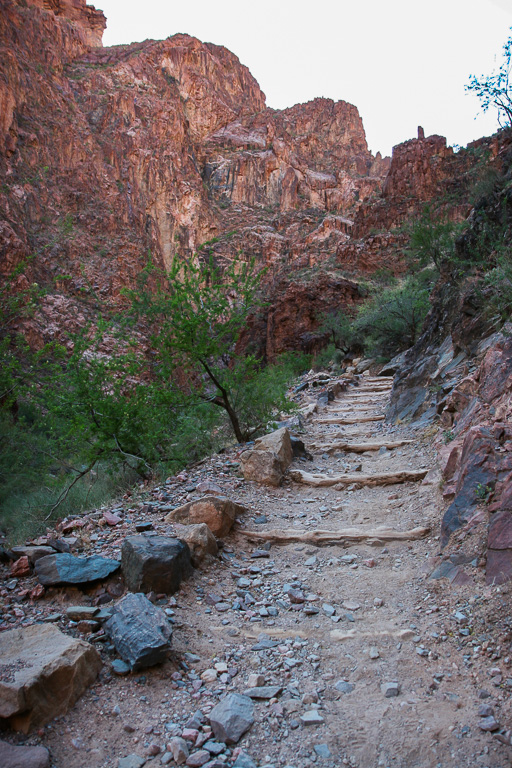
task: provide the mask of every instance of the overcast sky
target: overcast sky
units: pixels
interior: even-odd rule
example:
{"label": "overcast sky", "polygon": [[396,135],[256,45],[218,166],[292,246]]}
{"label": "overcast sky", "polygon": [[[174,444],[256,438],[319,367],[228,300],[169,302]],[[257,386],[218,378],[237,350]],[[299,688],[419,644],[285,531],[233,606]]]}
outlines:
{"label": "overcast sky", "polygon": [[111,45],[148,39],[161,39],[182,31],[205,41],[227,46],[248,67],[266,94],[268,106],[279,109],[320,96],[345,100],[356,105],[362,117],[370,150],[390,155],[392,146],[416,135],[417,125],[423,125],[426,134],[439,133],[446,136],[449,144],[465,145],[476,138],[493,133],[498,126],[494,115],[475,117],[479,110],[478,100],[463,91],[470,74],[489,73],[501,59],[502,48],[512,26],[512,0],[430,0],[426,2],[403,0],[265,0],[249,3],[240,0],[185,0],[170,2],[162,0],[96,0],[96,7],[104,9],[108,22],[103,44]]}

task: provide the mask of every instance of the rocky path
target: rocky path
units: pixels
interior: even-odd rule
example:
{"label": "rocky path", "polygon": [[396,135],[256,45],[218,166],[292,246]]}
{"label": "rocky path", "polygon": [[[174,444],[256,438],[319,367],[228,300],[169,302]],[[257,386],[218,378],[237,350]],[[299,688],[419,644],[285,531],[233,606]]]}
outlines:
{"label": "rocky path", "polygon": [[[456,586],[427,578],[437,553],[441,500],[438,483],[419,479],[388,485],[354,482],[316,487],[287,478],[281,488],[270,488],[232,478],[211,463],[211,476],[253,512],[243,517],[227,539],[220,559],[197,571],[164,606],[174,622],[172,658],[163,665],[120,678],[107,671],[67,715],[47,726],[40,734],[57,768],[117,768],[119,758],[137,754],[147,765],[176,764],[166,745],[175,736],[201,740],[201,721],[226,694],[264,686],[255,702],[255,724],[235,747],[227,747],[216,757],[220,765],[283,767],[352,766],[356,768],[430,766],[479,766],[487,768],[510,765],[510,749],[485,730],[510,723],[509,696],[503,682],[509,661],[494,644],[485,641],[485,619],[479,619],[487,595],[473,583]],[[412,471],[422,478],[435,462],[427,434],[403,426],[391,427],[381,420],[392,383],[367,377],[359,387],[350,389],[310,418],[304,440],[313,460],[295,459],[291,472],[304,469],[309,475],[329,477],[344,473],[365,478]],[[344,541],[320,548],[299,540],[283,544],[251,539],[251,535],[283,531],[309,535],[316,530],[335,532],[351,527],[366,535],[358,542]],[[399,541],[378,531],[423,531],[418,536]],[[156,529],[167,531],[156,508],[153,515]]]}

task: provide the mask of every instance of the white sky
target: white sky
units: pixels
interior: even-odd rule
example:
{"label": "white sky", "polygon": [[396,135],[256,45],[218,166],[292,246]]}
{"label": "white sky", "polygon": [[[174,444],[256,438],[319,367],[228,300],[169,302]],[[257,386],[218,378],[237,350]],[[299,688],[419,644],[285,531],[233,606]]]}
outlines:
{"label": "white sky", "polygon": [[320,96],[345,100],[356,105],[362,117],[370,150],[390,154],[392,146],[416,135],[418,125],[423,125],[426,134],[438,133],[446,136],[449,144],[465,145],[476,138],[493,133],[498,126],[494,115],[476,116],[479,110],[478,100],[463,90],[471,74],[489,73],[501,59],[502,48],[512,26],[512,0],[368,0],[261,0],[251,3],[235,0],[95,0],[96,7],[103,9],[108,21],[103,44],[111,45],[149,39],[160,39],[181,32],[227,47],[248,67],[267,97],[267,105],[279,109]]}

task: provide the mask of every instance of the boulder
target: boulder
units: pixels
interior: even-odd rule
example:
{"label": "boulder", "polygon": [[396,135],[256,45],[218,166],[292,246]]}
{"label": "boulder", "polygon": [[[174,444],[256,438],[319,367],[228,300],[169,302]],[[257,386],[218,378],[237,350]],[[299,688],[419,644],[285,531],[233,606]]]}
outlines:
{"label": "boulder", "polygon": [[16,746],[4,741],[0,741],[0,765],[4,768],[50,768],[50,755],[48,750],[41,746]]}
{"label": "boulder", "polygon": [[245,479],[254,481],[262,484],[276,487],[280,485],[283,478],[283,473],[280,460],[274,452],[266,452],[254,449],[250,449],[241,454],[241,461],[243,474]]}
{"label": "boulder", "polygon": [[254,713],[254,705],[250,698],[241,694],[231,693],[226,696],[211,712],[209,717],[211,726],[216,739],[227,744],[233,744],[237,743],[245,732],[251,727],[254,722],[253,711]]}
{"label": "boulder", "polygon": [[229,533],[237,516],[247,511],[245,507],[232,501],[224,496],[206,496],[201,499],[187,503],[171,511],[166,517],[165,521],[187,525],[205,523],[216,538],[221,538]]}
{"label": "boulder", "polygon": [[254,481],[264,484],[274,486],[280,485],[284,473],[293,460],[294,453],[289,430],[284,427],[255,440],[254,448],[245,451],[241,456],[242,469],[245,479]]}
{"label": "boulder", "polygon": [[169,537],[140,535],[127,537],[122,544],[121,555],[121,563],[123,575],[128,589],[133,592],[151,592],[171,594],[178,590],[182,579],[191,574],[192,567],[188,545],[184,541]]}
{"label": "boulder", "polygon": [[26,732],[31,728],[43,725],[58,715],[65,713],[96,678],[102,666],[99,654],[89,643],[64,635],[54,624],[38,624],[11,630],[0,634],[0,654],[2,675],[0,679],[0,718],[4,718],[12,728]]}
{"label": "boulder", "polygon": [[176,532],[179,538],[187,543],[190,550],[193,564],[196,567],[204,560],[207,555],[216,556],[218,552],[218,548],[216,540],[209,527],[205,523],[193,524],[188,526],[180,525],[176,525]]}
{"label": "boulder", "polygon": [[254,450],[274,453],[278,457],[282,472],[285,472],[288,467],[291,463],[293,459],[293,451],[289,429],[284,427],[269,434],[262,436],[255,441]]}
{"label": "boulder", "polygon": [[62,584],[86,584],[106,578],[119,569],[121,564],[119,561],[95,555],[90,557],[76,557],[68,553],[58,553],[42,557],[35,562],[35,570],[40,583],[46,586]]}
{"label": "boulder", "polygon": [[135,594],[129,593],[115,606],[112,617],[105,623],[104,627],[119,654],[130,666],[134,670],[164,662],[170,649],[171,628],[162,610],[154,605],[142,594]]}

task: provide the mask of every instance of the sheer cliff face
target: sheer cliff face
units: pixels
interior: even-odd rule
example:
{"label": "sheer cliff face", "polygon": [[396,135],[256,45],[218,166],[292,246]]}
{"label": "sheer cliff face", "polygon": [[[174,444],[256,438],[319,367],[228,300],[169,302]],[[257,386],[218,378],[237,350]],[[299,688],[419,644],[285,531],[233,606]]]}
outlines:
{"label": "sheer cliff face", "polygon": [[[411,199],[411,190],[404,191],[400,168],[411,161],[411,153],[398,154],[393,177],[380,197],[390,160],[369,154],[359,112],[350,103],[319,99],[278,112],[265,107],[265,96],[248,70],[227,49],[184,35],[107,49],[100,47],[105,17],[82,0],[1,0],[0,33],[0,270],[4,275],[25,258],[32,257],[18,284],[37,281],[47,289],[39,319],[30,328],[33,343],[58,336],[61,328],[88,313],[98,296],[106,303],[118,303],[121,287],[132,284],[149,254],[166,266],[174,254],[187,258],[205,241],[215,240],[210,249],[220,264],[241,253],[270,268],[266,278],[271,306],[264,347],[270,356],[296,343],[297,335],[285,317],[299,301],[347,307],[357,299],[357,285],[340,279],[340,268],[354,275],[387,264],[393,241],[365,240],[377,206],[377,220],[396,221],[396,195]],[[308,339],[317,324],[315,312],[301,312],[299,336]],[[423,140],[419,167],[424,168],[426,155],[439,154],[437,144]],[[362,222],[358,241],[351,240],[353,218]],[[313,268],[323,275],[304,273]]]}

